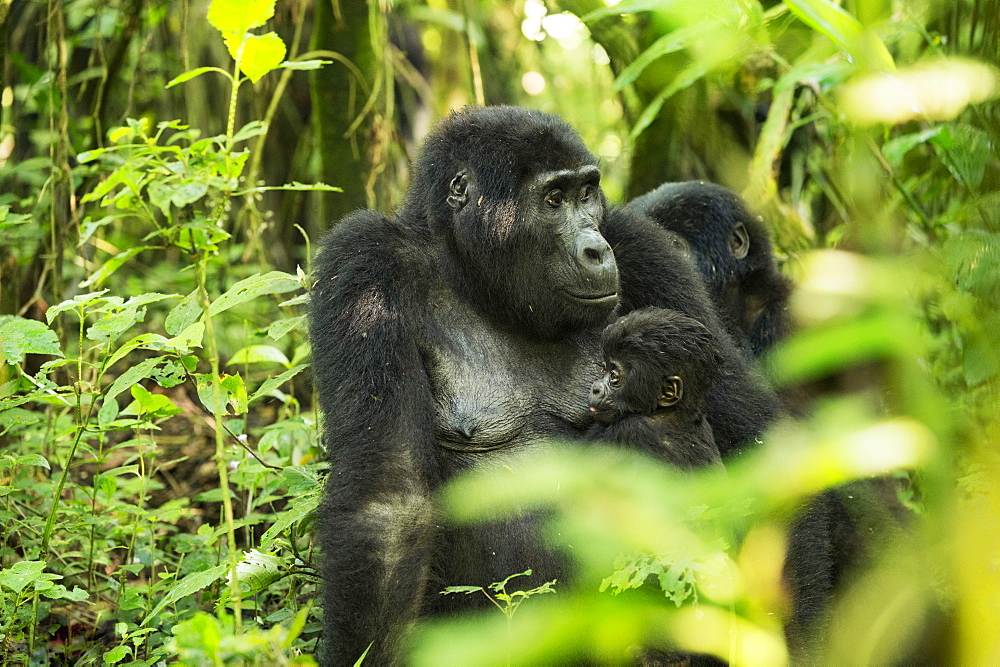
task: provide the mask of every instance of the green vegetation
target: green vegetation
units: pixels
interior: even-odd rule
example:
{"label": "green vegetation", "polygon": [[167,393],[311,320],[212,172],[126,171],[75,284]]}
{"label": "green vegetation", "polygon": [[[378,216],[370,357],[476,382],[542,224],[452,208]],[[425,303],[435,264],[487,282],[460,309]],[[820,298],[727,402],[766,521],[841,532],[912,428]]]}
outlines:
{"label": "green vegetation", "polygon": [[[278,3],[81,0],[69,3],[0,2],[0,519],[0,660],[5,664],[312,664],[319,628],[312,531],[323,475],[304,326],[310,245],[343,207],[392,207],[406,188],[405,162],[427,121],[467,102],[514,103],[563,114],[604,162],[604,188],[614,202],[640,194],[665,180],[710,179],[740,190],[769,223],[786,273],[795,278],[798,333],[767,360],[767,371],[789,393],[810,399],[803,418],[778,426],[759,450],[727,471],[685,476],[599,452],[522,462],[503,474],[459,479],[442,499],[456,521],[482,521],[514,504],[548,511],[548,529],[572,543],[582,571],[607,589],[510,591],[516,574],[488,590],[453,587],[447,592],[485,593],[503,612],[426,623],[413,634],[417,664],[516,664],[572,658],[579,650],[617,662],[650,639],[667,638],[737,663],[778,664],[788,659],[780,627],[788,612],[779,569],[794,508],[820,490],[881,474],[914,514],[905,539],[890,534],[846,598],[866,612],[836,610],[823,660],[830,664],[884,663],[943,617],[951,619],[926,655],[960,664],[991,664],[1000,641],[1000,460],[1000,333],[1000,4],[995,0],[785,0],[578,1]],[[398,38],[401,25],[413,30],[423,58]]]}

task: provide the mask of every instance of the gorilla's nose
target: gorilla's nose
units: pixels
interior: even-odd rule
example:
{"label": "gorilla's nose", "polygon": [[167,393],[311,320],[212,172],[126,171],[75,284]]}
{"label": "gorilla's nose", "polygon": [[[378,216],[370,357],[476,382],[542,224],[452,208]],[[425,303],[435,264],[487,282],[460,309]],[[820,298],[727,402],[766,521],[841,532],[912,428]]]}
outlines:
{"label": "gorilla's nose", "polygon": [[602,382],[598,381],[593,384],[591,394],[590,404],[593,405],[599,402],[604,399],[605,395],[604,387]]}
{"label": "gorilla's nose", "polygon": [[595,231],[588,231],[582,233],[576,244],[576,260],[582,268],[592,271],[603,271],[615,268],[614,257],[611,247],[601,234]]}

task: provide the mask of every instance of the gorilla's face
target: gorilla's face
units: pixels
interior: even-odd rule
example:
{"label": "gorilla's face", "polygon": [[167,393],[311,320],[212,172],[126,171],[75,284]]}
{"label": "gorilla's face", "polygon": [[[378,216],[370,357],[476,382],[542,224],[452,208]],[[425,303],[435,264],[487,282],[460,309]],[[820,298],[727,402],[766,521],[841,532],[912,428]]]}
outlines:
{"label": "gorilla's face", "polygon": [[448,201],[455,211],[454,241],[464,267],[475,269],[475,276],[469,276],[490,311],[544,338],[552,337],[604,323],[618,304],[619,276],[613,252],[601,232],[606,206],[600,186],[600,170],[592,164],[577,168],[548,171],[525,177],[509,198],[498,199],[482,193],[475,174],[464,170],[452,179]]}

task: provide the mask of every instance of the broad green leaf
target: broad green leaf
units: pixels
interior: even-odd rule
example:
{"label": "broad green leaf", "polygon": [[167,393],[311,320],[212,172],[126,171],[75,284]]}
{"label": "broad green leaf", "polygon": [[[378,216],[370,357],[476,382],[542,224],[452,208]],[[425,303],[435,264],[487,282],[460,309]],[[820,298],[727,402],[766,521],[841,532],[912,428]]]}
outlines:
{"label": "broad green leaf", "polygon": [[242,34],[252,29],[264,25],[274,14],[276,0],[212,0],[207,13],[207,19],[211,25],[223,33],[237,33]]}
{"label": "broad green leaf", "polygon": [[115,313],[104,316],[93,325],[87,328],[86,335],[89,340],[98,341],[112,341],[137,323],[143,321],[146,312],[144,308],[129,307]]}
{"label": "broad green leaf", "polygon": [[109,291],[106,289],[96,292],[78,295],[72,299],[67,300],[49,308],[46,312],[46,316],[47,322],[51,324],[57,314],[70,310],[78,310],[82,305],[85,310],[87,306],[93,307],[99,304],[108,302],[111,298],[105,298],[102,296]]}
{"label": "broad green leaf", "polygon": [[228,309],[262,295],[288,292],[296,289],[300,286],[294,276],[280,271],[273,271],[265,274],[256,274],[238,282],[209,306],[209,315],[214,316]]}
{"label": "broad green leaf", "polygon": [[27,425],[38,423],[42,420],[42,415],[38,412],[15,407],[0,411],[0,435],[5,434],[11,427]]}
{"label": "broad green leaf", "polygon": [[892,70],[895,66],[893,59],[884,44],[874,32],[864,29],[859,21],[830,0],[785,0],[784,4],[805,24],[827,37],[839,47],[875,69]]}
{"label": "broad green leaf", "polygon": [[897,137],[885,143],[881,148],[882,154],[891,165],[896,166],[900,165],[904,156],[911,150],[916,147],[927,142],[932,138],[942,131],[942,125],[917,132],[908,134]]}
{"label": "broad green leaf", "polygon": [[42,322],[18,317],[14,317],[0,323],[0,362],[15,363],[20,363],[26,354],[42,354],[63,357],[59,344],[58,336]]}
{"label": "broad green leaf", "polygon": [[124,409],[121,414],[140,415],[144,414],[157,417],[163,417],[184,412],[179,408],[165,395],[152,393],[140,385],[136,384],[131,387],[131,393],[135,401]]}
{"label": "broad green leaf", "polygon": [[200,67],[186,72],[179,75],[166,84],[166,88],[170,88],[181,83],[185,82],[210,71],[218,72],[230,79],[232,78],[230,73],[218,67]]}
{"label": "broad green leaf", "polygon": [[16,457],[16,465],[25,465],[41,467],[47,469],[51,469],[48,461],[44,457],[39,454],[27,454]]}
{"label": "broad green leaf", "polygon": [[[219,389],[221,404],[216,406],[215,391],[211,374],[198,374],[197,379],[197,389],[199,398],[208,411],[215,415],[217,406],[220,414],[243,414],[247,412],[248,401],[246,388],[241,375],[236,374],[232,375],[224,374],[220,376]],[[232,413],[227,411],[227,405],[232,407]]]}
{"label": "broad green leaf", "polygon": [[265,589],[272,583],[281,578],[284,561],[279,557],[261,552],[255,549],[244,553],[244,558],[236,565],[236,573],[241,589],[244,593],[255,594]]}
{"label": "broad green leaf", "polygon": [[198,290],[195,290],[182,299],[182,301],[175,305],[168,314],[164,323],[164,327],[167,333],[175,336],[184,331],[199,319],[202,313],[202,307],[198,302]]}
{"label": "broad green leaf", "polygon": [[242,56],[239,62],[241,71],[255,84],[262,76],[273,70],[278,68],[283,61],[286,54],[286,46],[279,36],[273,32],[262,35],[248,35],[242,43]]}
{"label": "broad green leaf", "polygon": [[988,134],[977,128],[966,124],[955,123],[941,128],[941,132],[935,134],[929,139],[940,160],[959,183],[973,191],[977,189],[983,180],[986,166],[996,151]]}
{"label": "broad green leaf", "polygon": [[101,407],[98,411],[98,425],[103,428],[111,424],[119,415],[119,407],[117,401],[113,399],[110,400],[106,399],[103,402]]}
{"label": "broad green leaf", "polygon": [[166,341],[167,346],[174,349],[183,354],[192,348],[201,347],[206,325],[202,322],[195,322],[189,326],[177,336]]}
{"label": "broad green leaf", "polygon": [[274,340],[279,340],[290,331],[298,327],[306,319],[305,315],[295,317],[276,321],[268,329],[268,336]]}
{"label": "broad green leaf", "polygon": [[138,335],[120,347],[108,360],[105,365],[107,368],[111,368],[115,363],[128,354],[136,349],[163,350],[166,340],[162,335],[150,333]]}
{"label": "broad green leaf", "polygon": [[104,395],[104,400],[109,401],[115,399],[121,392],[135,384],[141,380],[149,377],[158,364],[162,362],[162,358],[154,357],[142,361],[136,365],[129,368],[117,378],[107,390]]}
{"label": "broad green leaf", "polygon": [[250,398],[248,402],[252,402],[258,399],[268,395],[303,370],[309,366],[306,364],[301,364],[293,367],[277,376],[267,379]]}
{"label": "broad green leaf", "polygon": [[281,350],[273,346],[267,345],[251,345],[243,348],[235,352],[226,365],[244,364],[265,363],[277,363],[288,367],[290,364],[289,360]]}
{"label": "broad green leaf", "polygon": [[260,544],[263,548],[282,533],[318,507],[319,495],[308,495],[306,496],[293,496],[290,502],[290,507],[285,508],[261,537]]}
{"label": "broad green leaf", "polygon": [[126,658],[127,656],[131,655],[131,647],[125,644],[120,645],[115,647],[108,651],[103,657],[103,662],[106,664],[115,664]]}
{"label": "broad green leaf", "polygon": [[208,191],[208,183],[199,180],[187,179],[172,186],[170,200],[173,205],[179,208],[187,206],[197,201],[206,195]]}
{"label": "broad green leaf", "polygon": [[44,570],[46,563],[43,561],[21,561],[13,564],[10,568],[0,570],[0,585],[9,589],[19,594],[27,585],[37,580]]}
{"label": "broad green leaf", "polygon": [[261,135],[267,132],[268,126],[265,122],[257,120],[248,123],[238,130],[234,135],[232,141],[234,144],[240,141],[244,141],[253,137]]}
{"label": "broad green leaf", "polygon": [[180,599],[203,589],[214,583],[228,571],[228,566],[223,564],[208,569],[201,572],[196,572],[185,577],[167,591],[153,610],[143,620],[140,625],[144,626],[156,617],[162,610]]}

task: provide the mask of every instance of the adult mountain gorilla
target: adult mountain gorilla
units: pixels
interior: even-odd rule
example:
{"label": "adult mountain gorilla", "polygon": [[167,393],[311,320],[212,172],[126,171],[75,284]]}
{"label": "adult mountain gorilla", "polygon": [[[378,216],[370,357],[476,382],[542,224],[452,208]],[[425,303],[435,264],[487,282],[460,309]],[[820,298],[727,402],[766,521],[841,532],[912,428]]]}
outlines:
{"label": "adult mountain gorilla", "polygon": [[723,366],[707,411],[723,453],[758,435],[776,411],[776,402],[723,332],[694,267],[655,224],[634,212],[609,212],[600,186],[597,162],[570,127],[553,116],[517,108],[469,108],[444,120],[427,140],[402,209],[393,220],[367,210],[346,216],[326,239],[315,266],[311,328],[315,373],[325,418],[325,439],[332,461],[319,528],[324,552],[325,664],[352,664],[371,643],[366,662],[380,666],[398,661],[402,634],[417,615],[442,611],[458,597],[436,595],[448,584],[486,585],[531,567],[539,580],[565,577],[558,558],[543,547],[529,518],[515,518],[471,531],[445,525],[435,508],[434,490],[457,472],[475,466],[499,466],[507,455],[538,445],[547,437],[581,437],[589,422],[587,398],[593,381],[600,376],[599,334],[618,305],[624,311],[648,305],[674,308],[719,333]]}

